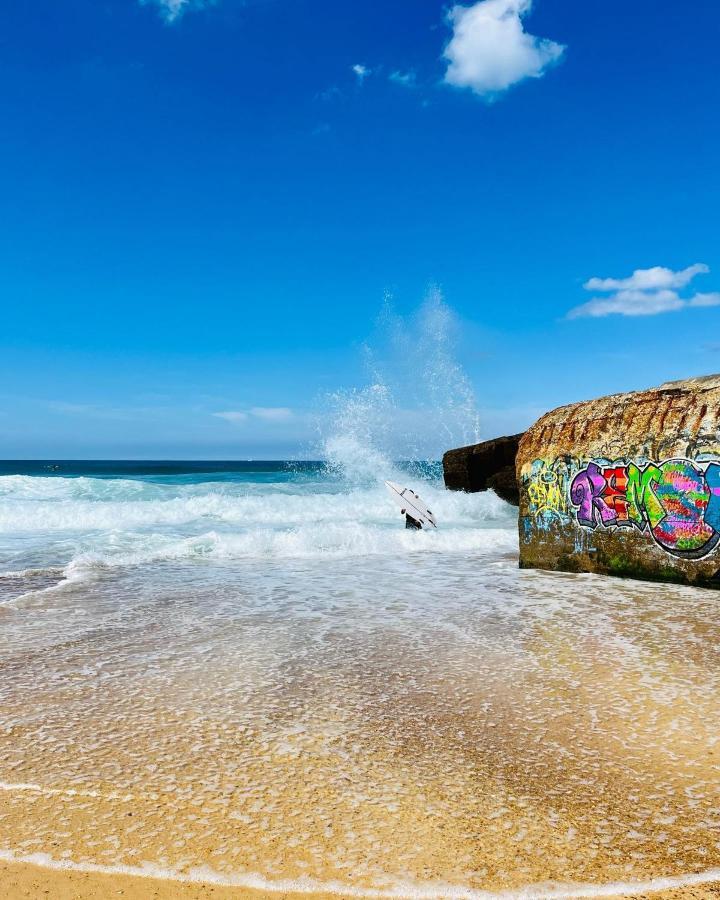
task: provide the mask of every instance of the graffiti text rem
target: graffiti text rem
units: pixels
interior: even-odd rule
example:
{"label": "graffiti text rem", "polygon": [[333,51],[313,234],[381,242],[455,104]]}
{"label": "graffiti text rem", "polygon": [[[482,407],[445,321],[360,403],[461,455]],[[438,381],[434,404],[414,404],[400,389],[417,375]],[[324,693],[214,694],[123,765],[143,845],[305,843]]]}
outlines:
{"label": "graffiti text rem", "polygon": [[660,463],[649,463],[641,468],[633,463],[613,464],[591,462],[574,477],[570,489],[570,496],[579,524],[590,529],[617,527],[627,527],[650,532],[658,545],[674,555],[698,560],[712,551],[720,539],[720,463],[710,463],[704,468],[686,459],[671,459]]}

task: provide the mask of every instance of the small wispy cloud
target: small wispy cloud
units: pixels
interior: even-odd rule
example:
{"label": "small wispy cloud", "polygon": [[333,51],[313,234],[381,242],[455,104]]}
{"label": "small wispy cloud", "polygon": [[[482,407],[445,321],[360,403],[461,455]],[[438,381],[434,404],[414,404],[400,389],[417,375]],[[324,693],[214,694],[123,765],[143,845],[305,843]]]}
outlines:
{"label": "small wispy cloud", "polygon": [[83,404],[60,401],[54,401],[48,404],[51,410],[58,413],[68,415],[85,415],[97,413],[99,408],[90,404]]}
{"label": "small wispy cloud", "polygon": [[47,405],[52,412],[62,416],[81,417],[100,419],[131,421],[140,419],[152,415],[156,415],[161,407],[115,407],[98,404],[69,402],[65,401],[51,401]]}
{"label": "small wispy cloud", "polygon": [[454,5],[448,15],[448,21],[454,32],[443,53],[448,65],[444,80],[451,86],[470,89],[480,96],[491,99],[512,86],[528,78],[540,78],[550,66],[561,60],[565,46],[550,40],[534,36],[524,31],[523,18],[532,10],[532,0],[481,0],[470,6]]}
{"label": "small wispy cloud", "polygon": [[631,276],[624,278],[591,278],[584,285],[585,290],[608,295],[596,297],[570,310],[567,317],[571,319],[586,317],[602,317],[610,315],[637,316],[647,316],[694,307],[711,307],[720,305],[720,292],[698,293],[683,297],[680,292],[692,282],[696,276],[709,273],[708,265],[698,263],[684,269],[676,271],[663,267],[635,270]]}
{"label": "small wispy cloud", "polygon": [[248,410],[242,410],[226,411],[211,413],[215,417],[220,418],[232,423],[242,423],[254,418],[261,421],[269,423],[280,423],[289,421],[294,418],[294,413],[289,407],[253,407]]}
{"label": "small wispy cloud", "polygon": [[414,87],[417,83],[417,77],[415,71],[412,70],[404,71],[397,70],[389,73],[388,80],[403,87]]}
{"label": "small wispy cloud", "polygon": [[357,79],[359,84],[362,85],[367,77],[368,77],[372,74],[372,70],[364,64],[354,64],[351,68]]}
{"label": "small wispy cloud", "polygon": [[200,10],[212,5],[217,1],[215,0],[140,0],[141,5],[150,5],[158,7],[161,15],[166,22],[171,23],[176,21],[185,13],[194,10]]}
{"label": "small wispy cloud", "polygon": [[213,416],[234,423],[238,423],[246,421],[248,418],[248,414],[242,411],[224,411],[212,413]]}
{"label": "small wispy cloud", "polygon": [[291,409],[286,407],[253,407],[250,411],[251,415],[268,422],[284,422],[293,418],[293,413]]}
{"label": "small wispy cloud", "polygon": [[343,91],[336,85],[331,85],[331,86],[319,92],[315,95],[315,99],[322,102],[327,103],[344,99]]}

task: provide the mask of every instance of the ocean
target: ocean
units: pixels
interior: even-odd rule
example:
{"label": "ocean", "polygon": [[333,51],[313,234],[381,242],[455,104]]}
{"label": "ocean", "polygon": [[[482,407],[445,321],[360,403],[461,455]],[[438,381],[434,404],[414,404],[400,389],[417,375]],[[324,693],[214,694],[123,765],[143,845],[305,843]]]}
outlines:
{"label": "ocean", "polygon": [[[720,628],[716,593],[688,588],[517,569],[517,512],[494,495],[445,492],[437,464],[391,464],[374,457],[367,466],[300,462],[0,462],[0,860],[31,860],[46,866],[147,875],[260,889],[373,897],[608,896],[629,890],[709,881],[720,877]],[[409,532],[381,482],[385,477],[413,486],[438,518],[438,530]]]}

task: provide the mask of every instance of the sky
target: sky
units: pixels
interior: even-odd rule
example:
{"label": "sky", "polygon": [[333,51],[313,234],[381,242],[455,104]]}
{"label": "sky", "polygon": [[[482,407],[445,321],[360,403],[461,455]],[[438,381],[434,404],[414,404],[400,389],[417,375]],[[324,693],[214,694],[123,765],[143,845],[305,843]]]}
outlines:
{"label": "sky", "polygon": [[487,0],[455,6],[429,0],[388,0],[359,3],[294,0],[0,0],[0,456],[6,458],[278,458],[302,453],[313,437],[313,412],[326,393],[365,384],[361,348],[388,294],[400,314],[410,315],[436,285],[458,318],[457,356],[476,392],[484,436],[519,431],[555,405],[720,370],[720,68],[717,61],[720,20],[716,3],[661,0]]}

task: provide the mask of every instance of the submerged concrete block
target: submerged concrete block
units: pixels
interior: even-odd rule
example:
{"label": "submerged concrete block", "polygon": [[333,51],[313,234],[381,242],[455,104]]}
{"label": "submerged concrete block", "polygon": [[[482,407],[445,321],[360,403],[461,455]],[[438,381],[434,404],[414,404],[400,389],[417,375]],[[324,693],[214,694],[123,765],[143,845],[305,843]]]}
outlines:
{"label": "submerged concrete block", "polygon": [[553,410],[541,418],[522,436],[517,457],[517,473],[520,491],[520,567],[577,572],[589,572],[720,588],[720,374],[670,383],[645,391],[614,395]]}

